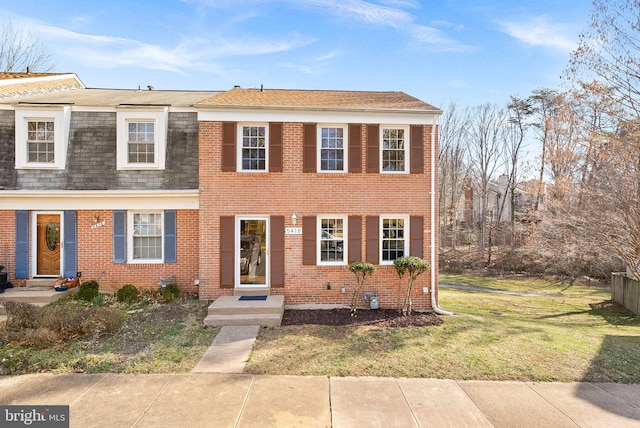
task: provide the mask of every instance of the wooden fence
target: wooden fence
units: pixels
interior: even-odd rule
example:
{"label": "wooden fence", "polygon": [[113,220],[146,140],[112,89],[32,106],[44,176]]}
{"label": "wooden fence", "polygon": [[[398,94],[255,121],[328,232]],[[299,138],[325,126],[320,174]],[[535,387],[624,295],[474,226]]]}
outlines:
{"label": "wooden fence", "polygon": [[640,315],[640,281],[630,279],[625,273],[621,272],[622,273],[612,273],[612,277],[611,281],[612,287],[612,300],[617,303],[623,306],[634,313],[636,315]]}

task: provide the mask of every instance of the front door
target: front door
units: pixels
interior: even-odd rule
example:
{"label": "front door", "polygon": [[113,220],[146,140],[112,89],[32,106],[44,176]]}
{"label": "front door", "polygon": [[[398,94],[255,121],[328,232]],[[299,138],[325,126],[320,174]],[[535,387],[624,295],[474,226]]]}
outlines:
{"label": "front door", "polygon": [[36,214],[36,223],[37,227],[36,232],[36,275],[41,276],[59,276],[61,273],[60,267],[61,255],[60,251],[61,233],[61,214]]}
{"label": "front door", "polygon": [[269,262],[268,217],[239,217],[237,221],[236,234],[236,260],[240,260],[236,267],[236,275],[238,288],[268,288]]}

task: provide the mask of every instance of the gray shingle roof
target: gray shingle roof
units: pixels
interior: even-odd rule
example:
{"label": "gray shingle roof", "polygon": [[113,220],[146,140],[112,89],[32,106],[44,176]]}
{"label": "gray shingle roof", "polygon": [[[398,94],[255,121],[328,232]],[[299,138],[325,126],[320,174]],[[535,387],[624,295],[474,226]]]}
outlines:
{"label": "gray shingle roof", "polygon": [[212,97],[219,93],[218,91],[191,91],[169,90],[101,89],[86,88],[88,89],[75,89],[58,92],[54,94],[43,94],[23,97],[13,100],[13,105],[26,104],[69,104],[81,106],[108,107],[114,107],[131,105],[150,106],[157,105],[177,107],[190,107],[201,101]]}

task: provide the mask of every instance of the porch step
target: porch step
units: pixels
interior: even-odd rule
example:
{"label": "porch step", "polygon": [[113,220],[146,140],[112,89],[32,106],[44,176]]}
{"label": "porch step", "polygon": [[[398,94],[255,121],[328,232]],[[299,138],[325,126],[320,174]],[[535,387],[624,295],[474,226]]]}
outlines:
{"label": "porch step", "polygon": [[64,291],[59,292],[54,290],[53,284],[47,287],[43,286],[17,287],[5,289],[5,292],[0,294],[0,314],[6,314],[3,303],[7,301],[24,302],[42,306],[57,300],[61,298],[78,292],[79,287],[77,287]]}
{"label": "porch step", "polygon": [[34,288],[49,287],[53,288],[55,284],[56,280],[56,278],[37,278],[33,279],[28,279],[26,282],[26,288]]}
{"label": "porch step", "polygon": [[208,307],[208,315],[204,321],[204,325],[214,326],[237,325],[257,325],[271,327],[280,326],[284,311],[284,296],[267,296],[267,300],[239,300],[240,296],[221,296]]}
{"label": "porch step", "polygon": [[235,288],[234,291],[234,296],[255,296],[270,295],[270,288]]}

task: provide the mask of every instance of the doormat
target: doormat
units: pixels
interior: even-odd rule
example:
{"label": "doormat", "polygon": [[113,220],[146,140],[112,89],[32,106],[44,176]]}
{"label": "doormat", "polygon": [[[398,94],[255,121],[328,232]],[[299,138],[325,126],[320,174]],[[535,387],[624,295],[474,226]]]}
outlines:
{"label": "doormat", "polygon": [[260,295],[262,296],[240,296],[239,300],[242,301],[249,301],[262,300],[266,300],[268,296],[264,295]]}

